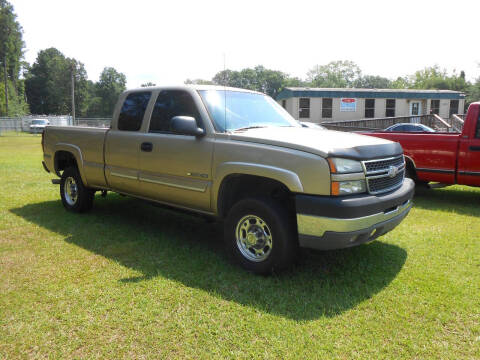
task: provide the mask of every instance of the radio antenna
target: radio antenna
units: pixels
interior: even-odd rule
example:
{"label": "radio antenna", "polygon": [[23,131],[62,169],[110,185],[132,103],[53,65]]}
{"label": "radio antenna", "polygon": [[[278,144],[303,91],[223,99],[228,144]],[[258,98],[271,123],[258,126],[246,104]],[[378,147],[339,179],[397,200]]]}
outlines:
{"label": "radio antenna", "polygon": [[227,132],[227,125],[226,117],[227,113],[226,106],[227,106],[226,101],[227,98],[226,93],[226,55],[227,54],[223,53],[223,61],[224,67],[223,76],[224,94],[224,131]]}

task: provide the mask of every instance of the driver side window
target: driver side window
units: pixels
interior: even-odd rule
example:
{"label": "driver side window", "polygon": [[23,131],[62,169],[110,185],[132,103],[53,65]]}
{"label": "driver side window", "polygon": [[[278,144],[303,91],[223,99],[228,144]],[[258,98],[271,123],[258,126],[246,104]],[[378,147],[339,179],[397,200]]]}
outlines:
{"label": "driver side window", "polygon": [[176,116],[189,116],[195,118],[198,126],[200,118],[200,115],[196,106],[191,96],[188,92],[181,90],[162,90],[159,94],[155,103],[150,122],[149,132],[158,133],[174,133],[171,129],[171,119]]}

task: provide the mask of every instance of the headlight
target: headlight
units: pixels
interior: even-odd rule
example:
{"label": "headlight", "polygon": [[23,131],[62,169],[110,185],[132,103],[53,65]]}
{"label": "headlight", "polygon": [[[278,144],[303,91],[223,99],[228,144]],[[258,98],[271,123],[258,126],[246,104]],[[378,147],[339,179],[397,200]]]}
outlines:
{"label": "headlight", "polygon": [[363,172],[363,168],[361,163],[358,161],[348,159],[340,158],[329,158],[328,161],[330,165],[331,172],[334,173],[348,173]]}
{"label": "headlight", "polygon": [[365,180],[353,180],[349,181],[332,181],[332,195],[346,195],[366,192],[366,185]]}
{"label": "headlight", "polygon": [[361,162],[353,160],[341,158],[328,158],[331,172],[331,194],[335,196],[362,193],[366,192],[367,190],[364,172]]}

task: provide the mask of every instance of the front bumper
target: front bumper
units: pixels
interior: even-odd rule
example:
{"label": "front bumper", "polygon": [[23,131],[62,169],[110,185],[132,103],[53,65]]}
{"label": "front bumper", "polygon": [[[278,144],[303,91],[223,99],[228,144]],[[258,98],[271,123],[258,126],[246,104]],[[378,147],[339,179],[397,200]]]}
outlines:
{"label": "front bumper", "polygon": [[45,127],[30,127],[30,133],[42,133],[45,129]]}
{"label": "front bumper", "polygon": [[376,195],[361,195],[345,197],[332,197],[297,195],[296,200],[299,243],[301,247],[323,250],[338,249],[355,246],[373,240],[395,228],[408,214],[412,206],[412,200],[414,192],[414,184],[411,179],[405,179],[403,185],[398,189],[388,194]]}

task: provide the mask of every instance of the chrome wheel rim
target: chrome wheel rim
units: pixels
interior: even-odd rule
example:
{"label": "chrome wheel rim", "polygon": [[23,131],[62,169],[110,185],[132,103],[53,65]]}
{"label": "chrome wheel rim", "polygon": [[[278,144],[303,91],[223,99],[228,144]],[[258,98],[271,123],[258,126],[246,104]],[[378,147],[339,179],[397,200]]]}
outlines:
{"label": "chrome wheel rim", "polygon": [[266,260],[272,251],[273,242],[271,230],[264,220],[255,215],[246,215],[239,220],[236,227],[236,242],[238,248],[244,257],[251,261],[258,262]]}
{"label": "chrome wheel rim", "polygon": [[76,204],[78,197],[78,187],[76,182],[74,178],[72,177],[68,177],[65,179],[64,188],[64,193],[65,199],[68,204],[72,206]]}

